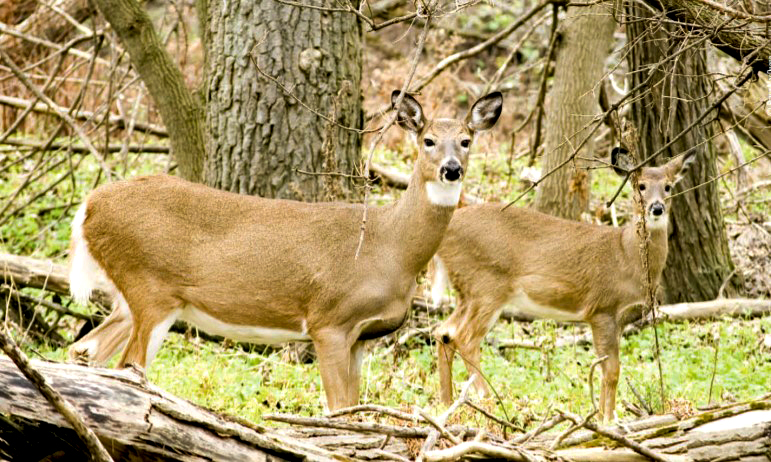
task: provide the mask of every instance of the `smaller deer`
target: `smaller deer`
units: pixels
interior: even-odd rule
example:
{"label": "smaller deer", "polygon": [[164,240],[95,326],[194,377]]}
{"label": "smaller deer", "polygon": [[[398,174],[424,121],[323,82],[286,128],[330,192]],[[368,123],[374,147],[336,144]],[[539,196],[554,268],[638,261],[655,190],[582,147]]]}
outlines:
{"label": "smaller deer", "polygon": [[[500,204],[481,204],[460,209],[455,213],[438,253],[432,291],[435,304],[440,301],[449,280],[458,293],[457,309],[435,332],[438,342],[438,363],[442,401],[452,403],[452,363],[456,352],[460,353],[469,373],[480,371],[480,343],[499,317],[504,305],[510,303],[520,310],[537,317],[565,321],[582,321],[590,324],[597,355],[608,357],[602,364],[603,375],[599,411],[604,421],[614,414],[616,392],[620,369],[619,344],[623,315],[627,309],[644,301],[645,296],[639,242],[634,223],[621,228],[588,224],[559,218],[523,208],[509,208],[502,211]],[[673,187],[682,177],[685,165],[693,160],[693,156],[674,158],[663,166],[643,168],[640,173],[639,187],[644,203],[647,226],[650,232],[649,261],[652,283],[657,286],[667,258],[668,218],[667,202]],[[619,161],[629,155],[625,148],[614,148],[610,157],[616,173],[623,174]],[[486,384],[478,373],[474,386],[482,395],[489,393]],[[636,213],[634,222],[642,218]]]}

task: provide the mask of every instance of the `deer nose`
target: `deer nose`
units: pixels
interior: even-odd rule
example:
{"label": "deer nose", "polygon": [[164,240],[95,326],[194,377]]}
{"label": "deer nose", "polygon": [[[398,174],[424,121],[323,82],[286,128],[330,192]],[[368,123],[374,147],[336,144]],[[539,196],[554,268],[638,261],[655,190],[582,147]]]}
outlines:
{"label": "deer nose", "polygon": [[651,205],[651,213],[655,216],[660,216],[664,214],[665,208],[663,204],[658,202]]}
{"label": "deer nose", "polygon": [[443,164],[440,169],[440,175],[444,180],[452,182],[460,179],[463,174],[463,169],[459,162],[455,159],[451,159]]}

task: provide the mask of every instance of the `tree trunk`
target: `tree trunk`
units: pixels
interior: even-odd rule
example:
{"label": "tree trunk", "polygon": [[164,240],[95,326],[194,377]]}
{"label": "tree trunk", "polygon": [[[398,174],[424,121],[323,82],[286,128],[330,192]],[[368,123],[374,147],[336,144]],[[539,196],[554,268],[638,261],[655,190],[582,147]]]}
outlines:
{"label": "tree trunk", "polygon": [[180,175],[188,180],[202,182],[205,151],[203,125],[203,113],[200,102],[186,87],[182,73],[163,46],[148,15],[137,1],[131,0],[93,0],[97,7],[116,32],[130,56],[132,64],[142,79],[159,110],[164,123],[168,130],[173,154],[177,162]]}
{"label": "tree trunk", "polygon": [[276,79],[299,100],[340,124],[348,127],[361,128],[363,123],[360,84],[362,31],[357,18],[349,13],[330,12],[269,2],[210,0],[208,7],[207,54],[207,123],[209,134],[206,183],[217,188],[247,194],[312,201],[350,198],[355,195],[352,181],[342,176],[316,174],[323,172],[354,173],[360,154],[361,137],[358,133],[338,127],[315,115],[258,72],[256,65],[266,74]]}
{"label": "tree trunk", "polygon": [[[557,55],[553,89],[550,94],[550,104],[546,122],[544,175],[572,155],[574,149],[587,134],[586,126],[597,112],[598,106],[597,84],[602,78],[606,58],[610,49],[615,22],[609,13],[607,5],[599,4],[589,7],[569,7],[559,51]],[[588,208],[590,188],[590,171],[584,168],[588,162],[576,159],[575,164],[567,165],[545,179],[538,189],[535,208],[545,213],[576,220]],[[594,142],[587,142],[578,154],[582,157],[593,157]]]}
{"label": "tree trunk", "polygon": [[[718,193],[718,182],[713,182],[674,198],[670,205],[670,222],[669,253],[662,279],[666,303],[708,300],[715,299],[722,284],[733,271]],[[706,54],[704,46],[700,45],[683,52],[674,61],[662,66],[644,93],[634,99],[631,112],[639,137],[638,151],[642,160],[646,158],[679,134],[709,107],[712,84],[706,68]],[[666,34],[674,29],[662,24],[662,30],[653,30],[643,18],[653,18],[653,14],[645,8],[632,7],[631,17],[637,19],[627,24],[628,43],[632,44],[627,57],[630,71],[631,87],[635,87],[648,77],[646,69],[668,56],[693,44],[692,41]],[[659,163],[691,149],[695,150],[696,158],[675,191],[682,191],[703,183],[717,176],[716,153],[712,139],[716,131],[711,121],[697,125],[665,151]]]}

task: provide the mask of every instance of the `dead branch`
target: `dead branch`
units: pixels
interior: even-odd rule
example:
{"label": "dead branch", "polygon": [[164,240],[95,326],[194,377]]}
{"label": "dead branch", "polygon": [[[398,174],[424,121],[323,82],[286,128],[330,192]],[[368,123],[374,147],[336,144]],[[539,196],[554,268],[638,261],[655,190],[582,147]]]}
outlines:
{"label": "dead branch", "polygon": [[[111,172],[102,155],[96,149],[91,142],[89,138],[75,122],[68,113],[61,111],[56,111],[56,115],[75,132],[92,155],[96,158],[107,178],[111,178]],[[60,108],[51,99],[40,91],[41,90],[31,83],[11,58],[0,47],[0,60],[4,62],[24,85],[30,91],[40,100],[47,104],[51,109]]]}
{"label": "dead branch", "polygon": [[593,423],[581,418],[581,417],[568,412],[560,412],[564,417],[578,425],[584,427],[601,435],[611,439],[629,448],[638,453],[658,462],[670,462],[668,459],[656,452],[649,449],[642,445],[606,428],[600,427]]}
{"label": "dead branch", "polygon": [[444,450],[429,451],[425,454],[425,462],[448,462],[460,460],[466,456],[475,454],[495,459],[500,459],[521,462],[546,461],[542,458],[536,458],[526,455],[525,451],[520,449],[511,449],[491,444],[474,441],[469,441]]}
{"label": "dead branch", "polygon": [[366,404],[364,405],[359,405],[337,410],[326,415],[326,417],[331,418],[338,417],[344,415],[353,414],[363,412],[373,412],[402,420],[415,422],[419,420],[417,416],[413,414],[410,414],[387,407],[376,405]]}
{"label": "dead branch", "polygon": [[[31,106],[33,111],[37,113],[52,115],[67,111],[67,109],[60,106],[52,107],[46,104],[40,103],[32,104],[35,102],[32,101],[5,95],[0,95],[0,104],[10,107],[21,109],[25,109]],[[165,128],[153,124],[138,122],[134,122],[134,130],[155,135],[161,137],[168,137],[168,133]],[[83,110],[78,111],[73,111],[71,115],[76,120],[95,122],[97,117],[95,113]],[[128,123],[122,116],[110,114],[108,122],[118,128],[125,129],[128,127]]]}
{"label": "dead branch", "polygon": [[344,420],[329,418],[302,417],[298,416],[283,414],[266,414],[262,417],[267,420],[311,427],[328,428],[366,433],[375,433],[403,438],[425,438],[434,430],[427,427],[403,427],[367,422],[352,422]]}

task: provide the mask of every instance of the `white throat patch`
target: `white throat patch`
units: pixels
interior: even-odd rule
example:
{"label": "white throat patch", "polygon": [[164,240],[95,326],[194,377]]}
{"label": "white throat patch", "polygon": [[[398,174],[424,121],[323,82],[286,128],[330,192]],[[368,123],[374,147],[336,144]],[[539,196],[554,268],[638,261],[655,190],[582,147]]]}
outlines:
{"label": "white throat patch", "polygon": [[450,183],[443,183],[439,181],[430,181],[426,183],[426,191],[430,202],[435,205],[444,206],[450,206],[454,207],[458,204],[460,197],[462,185],[461,181]]}

